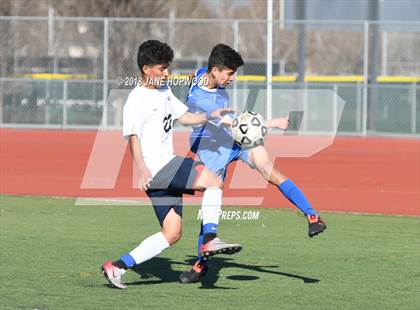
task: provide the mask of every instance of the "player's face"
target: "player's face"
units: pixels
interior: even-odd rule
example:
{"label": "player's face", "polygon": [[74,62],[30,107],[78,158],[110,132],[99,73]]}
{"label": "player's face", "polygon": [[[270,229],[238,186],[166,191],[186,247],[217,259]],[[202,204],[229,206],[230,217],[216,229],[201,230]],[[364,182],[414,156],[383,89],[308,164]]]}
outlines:
{"label": "player's face", "polygon": [[144,72],[143,76],[144,82],[143,80],[143,85],[150,88],[158,88],[162,86],[166,81],[169,75],[169,68],[168,70],[169,65],[167,64],[157,64],[155,65],[149,66],[147,65],[143,66],[143,72]]}
{"label": "player's face", "polygon": [[223,69],[219,70],[218,68],[214,67],[212,70],[212,74],[218,87],[225,87],[229,85],[235,78],[235,71],[232,69],[225,67]]}

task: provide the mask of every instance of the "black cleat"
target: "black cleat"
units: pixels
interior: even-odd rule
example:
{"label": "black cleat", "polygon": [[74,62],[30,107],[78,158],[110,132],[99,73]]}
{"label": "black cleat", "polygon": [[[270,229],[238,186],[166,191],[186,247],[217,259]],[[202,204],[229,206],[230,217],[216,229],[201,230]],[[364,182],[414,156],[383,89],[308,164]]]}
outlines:
{"label": "black cleat", "polygon": [[315,236],[324,231],[327,227],[325,222],[317,215],[309,215],[311,216],[307,216],[308,222],[308,234],[311,238]]}
{"label": "black cleat", "polygon": [[207,274],[208,268],[207,264],[204,264],[199,261],[197,261],[192,267],[189,271],[183,272],[180,275],[179,279],[181,283],[194,283],[198,282]]}

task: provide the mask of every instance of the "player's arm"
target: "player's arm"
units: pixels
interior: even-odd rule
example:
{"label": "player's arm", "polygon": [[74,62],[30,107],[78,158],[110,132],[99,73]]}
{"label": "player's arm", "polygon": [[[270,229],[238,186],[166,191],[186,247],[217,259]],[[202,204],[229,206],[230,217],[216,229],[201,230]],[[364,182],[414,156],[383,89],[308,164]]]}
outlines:
{"label": "player's arm", "polygon": [[139,139],[138,139],[137,135],[130,135],[129,139],[130,149],[133,158],[135,162],[138,169],[139,175],[139,181],[140,189],[144,190],[146,191],[150,185],[150,183],[152,179],[152,175],[150,171],[145,164],[143,157],[143,156]]}
{"label": "player's arm", "polygon": [[265,126],[268,128],[278,128],[284,130],[285,130],[288,128],[289,120],[289,116],[288,116],[284,118],[277,118],[271,119],[266,121]]}
{"label": "player's arm", "polygon": [[195,113],[187,112],[177,119],[177,120],[180,124],[185,126],[192,125],[196,125],[203,124],[208,121],[213,119],[217,119],[220,118],[226,114],[229,113],[233,112],[233,110],[229,108],[223,108],[210,112],[212,113]]}

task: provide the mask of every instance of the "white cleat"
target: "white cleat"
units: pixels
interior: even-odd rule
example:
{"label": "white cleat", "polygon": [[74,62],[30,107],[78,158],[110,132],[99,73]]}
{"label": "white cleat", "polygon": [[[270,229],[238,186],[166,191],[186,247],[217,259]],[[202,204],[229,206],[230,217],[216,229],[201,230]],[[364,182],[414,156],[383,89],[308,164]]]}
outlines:
{"label": "white cleat", "polygon": [[200,249],[200,253],[202,257],[208,257],[213,256],[219,254],[226,254],[230,255],[238,252],[242,250],[242,246],[238,244],[230,243],[224,241],[217,237],[202,245]]}
{"label": "white cleat", "polygon": [[119,289],[127,289],[127,285],[122,282],[122,276],[125,272],[125,270],[117,267],[112,264],[112,261],[106,261],[102,266],[101,268],[103,273],[105,277],[112,286]]}

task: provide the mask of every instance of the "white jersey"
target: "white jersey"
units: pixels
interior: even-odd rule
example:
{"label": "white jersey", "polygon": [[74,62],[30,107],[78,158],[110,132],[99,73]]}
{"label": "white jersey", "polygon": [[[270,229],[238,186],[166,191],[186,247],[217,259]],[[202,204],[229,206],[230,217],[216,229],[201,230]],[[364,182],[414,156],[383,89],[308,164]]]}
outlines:
{"label": "white jersey", "polygon": [[130,93],[124,106],[123,117],[123,136],[128,137],[135,134],[139,138],[144,160],[147,167],[151,172],[154,177],[171,159],[175,158],[173,147],[173,122],[187,112],[188,107],[175,97],[169,87],[165,87],[158,89],[150,89],[143,86],[136,86]]}

